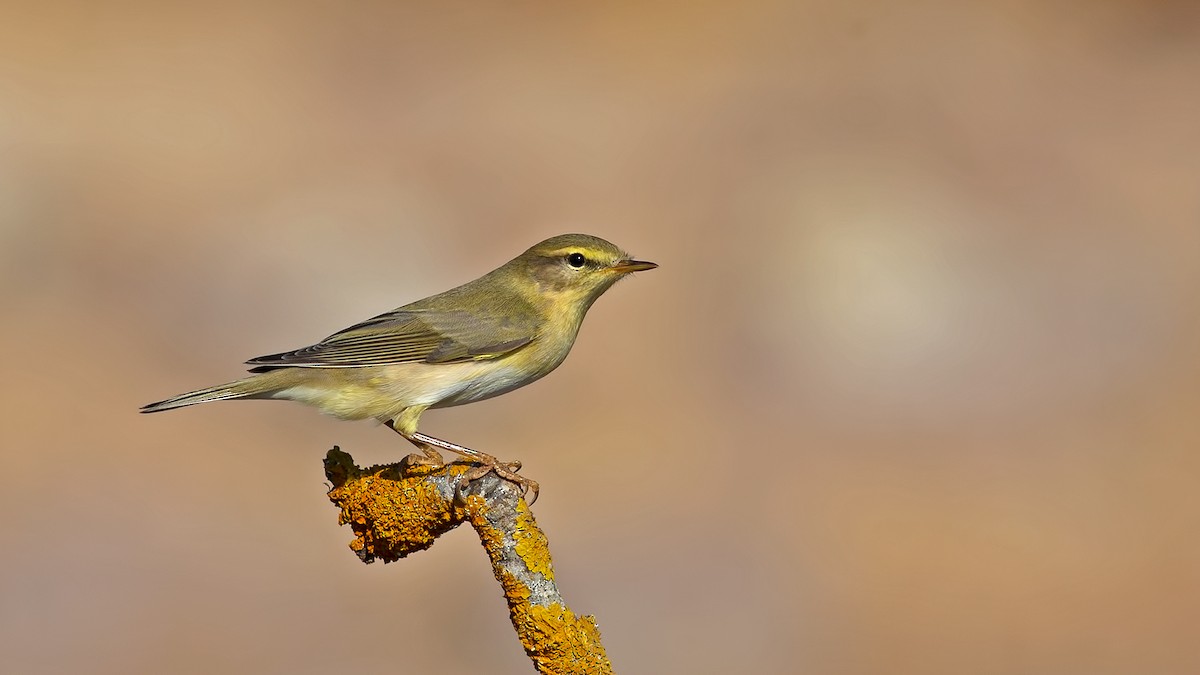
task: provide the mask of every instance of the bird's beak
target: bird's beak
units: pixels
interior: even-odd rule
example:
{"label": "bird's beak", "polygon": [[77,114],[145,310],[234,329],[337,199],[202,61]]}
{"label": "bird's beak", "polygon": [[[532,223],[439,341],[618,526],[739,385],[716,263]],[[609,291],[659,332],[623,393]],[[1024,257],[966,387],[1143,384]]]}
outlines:
{"label": "bird's beak", "polygon": [[630,259],[627,259],[618,261],[609,267],[609,271],[622,274],[648,270],[658,267],[656,263],[646,261],[642,261]]}

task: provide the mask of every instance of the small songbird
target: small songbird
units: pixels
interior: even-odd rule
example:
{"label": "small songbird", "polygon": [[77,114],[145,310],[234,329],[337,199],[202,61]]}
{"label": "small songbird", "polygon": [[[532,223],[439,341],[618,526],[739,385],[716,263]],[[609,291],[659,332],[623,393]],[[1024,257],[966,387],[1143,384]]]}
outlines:
{"label": "small songbird", "polygon": [[516,474],[521,462],[501,462],[491,455],[417,432],[419,418],[426,409],[454,406],[494,397],[535,381],[555,369],[569,353],[585,315],[594,301],[617,281],[630,273],[658,267],[655,263],[635,260],[608,241],[585,234],[565,234],[542,241],[501,267],[469,283],[366,320],[302,349],[250,359],[250,376],[143,406],[141,413],[157,412],[212,401],[231,399],[285,399],[312,405],[329,414],[346,420],[377,419],[420,448],[423,454],[410,456],[410,461],[439,466],[444,462],[437,448],[464,455],[479,464],[465,476],[470,481],[492,471],[534,493],[531,502],[537,498],[538,483]]}

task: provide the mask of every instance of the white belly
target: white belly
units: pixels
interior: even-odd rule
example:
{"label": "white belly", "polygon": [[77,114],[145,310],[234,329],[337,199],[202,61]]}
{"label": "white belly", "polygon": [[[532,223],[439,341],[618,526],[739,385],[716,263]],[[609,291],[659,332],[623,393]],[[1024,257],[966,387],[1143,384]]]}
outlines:
{"label": "white belly", "polygon": [[407,408],[418,406],[434,408],[456,406],[497,396],[540,379],[560,364],[570,347],[569,343],[552,353],[526,354],[522,361],[543,364],[531,373],[527,367],[518,369],[511,357],[460,363],[430,364],[420,362],[362,368],[296,369],[303,372],[296,383],[275,392],[271,397],[295,400],[316,406],[325,412],[344,419],[393,419]]}

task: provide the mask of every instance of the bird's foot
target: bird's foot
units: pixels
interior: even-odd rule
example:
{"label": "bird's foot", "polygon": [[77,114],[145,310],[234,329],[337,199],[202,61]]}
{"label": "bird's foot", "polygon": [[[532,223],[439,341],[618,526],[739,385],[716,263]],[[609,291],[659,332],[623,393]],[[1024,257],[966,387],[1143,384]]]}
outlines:
{"label": "bird's foot", "polygon": [[500,478],[517,484],[522,490],[522,497],[532,492],[531,496],[526,503],[531,506],[538,498],[540,487],[538,482],[516,473],[522,468],[522,463],[518,460],[507,462],[500,462],[497,458],[481,453],[473,458],[479,463],[463,474],[460,485],[460,492],[471,482],[493,472]]}
{"label": "bird's foot", "polygon": [[403,458],[400,463],[404,472],[408,474],[425,474],[434,472],[443,468],[445,464],[444,459],[436,449],[428,446],[421,446],[422,454],[412,453]]}
{"label": "bird's foot", "polygon": [[539,493],[539,486],[537,482],[517,474],[522,465],[519,461],[502,462],[492,455],[417,432],[413,432],[405,438],[424,449],[438,448],[456,453],[477,463],[464,474],[458,488],[460,496],[470,482],[493,472],[499,477],[517,484],[522,490],[522,496],[532,492],[532,496],[528,501],[529,506],[535,502]]}

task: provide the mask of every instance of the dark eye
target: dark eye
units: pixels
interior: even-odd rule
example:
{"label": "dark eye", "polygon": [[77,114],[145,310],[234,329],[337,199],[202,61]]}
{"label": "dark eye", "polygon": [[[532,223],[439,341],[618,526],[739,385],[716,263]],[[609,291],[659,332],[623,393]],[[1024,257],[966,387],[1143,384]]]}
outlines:
{"label": "dark eye", "polygon": [[573,268],[578,269],[582,268],[587,261],[584,255],[578,252],[575,252],[568,255],[566,259],[568,264]]}

